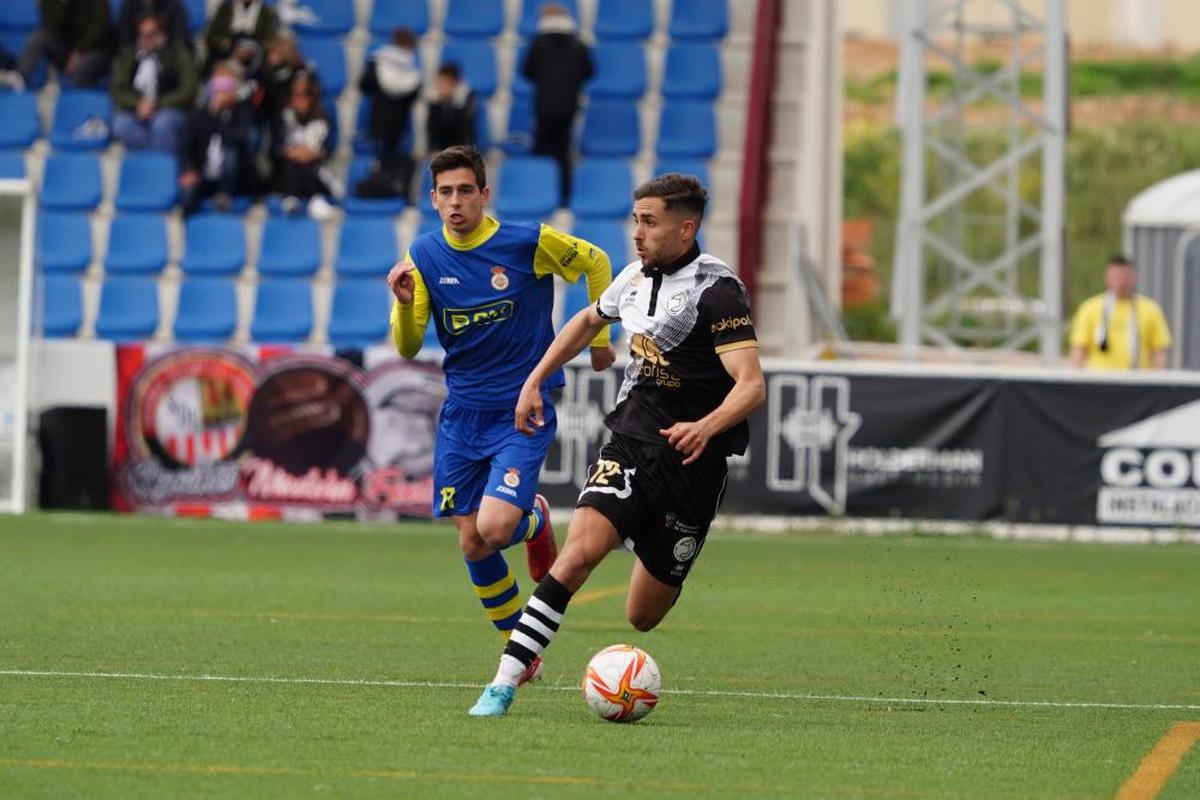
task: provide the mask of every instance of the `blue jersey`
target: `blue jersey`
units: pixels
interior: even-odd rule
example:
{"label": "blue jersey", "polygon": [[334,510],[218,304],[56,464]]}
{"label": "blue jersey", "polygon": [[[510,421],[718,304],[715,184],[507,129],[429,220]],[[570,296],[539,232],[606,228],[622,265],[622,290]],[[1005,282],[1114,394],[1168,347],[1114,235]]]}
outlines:
{"label": "blue jersey", "polygon": [[[422,333],[427,322],[435,324],[438,340],[446,354],[443,363],[450,403],[477,410],[514,408],[522,385],[553,340],[554,273],[574,282],[586,271],[589,277],[589,295],[601,293],[612,278],[607,255],[589,243],[545,226],[499,223],[487,217],[478,229],[464,240],[450,239],[440,230],[416,237],[407,256],[416,265],[415,323]],[[393,311],[393,331],[402,354],[412,357],[412,331],[399,331],[398,306]],[[564,384],[561,370],[546,381],[544,391]]]}

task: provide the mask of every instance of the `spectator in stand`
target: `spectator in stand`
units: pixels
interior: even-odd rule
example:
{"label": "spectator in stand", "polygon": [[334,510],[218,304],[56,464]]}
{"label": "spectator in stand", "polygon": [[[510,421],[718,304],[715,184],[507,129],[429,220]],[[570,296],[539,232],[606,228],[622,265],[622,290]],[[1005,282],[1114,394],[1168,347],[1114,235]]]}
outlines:
{"label": "spectator in stand", "polygon": [[30,83],[35,70],[43,60],[48,60],[59,70],[63,84],[75,88],[93,88],[107,72],[113,51],[114,39],[108,0],[39,0],[41,24],[29,37],[18,63],[18,70],[25,84]]}
{"label": "spectator in stand", "polygon": [[205,35],[207,48],[206,73],[215,64],[234,57],[243,64],[243,78],[251,77],[256,67],[253,61],[256,54],[260,66],[266,46],[276,35],[280,27],[277,12],[262,0],[223,0],[212,17]]}
{"label": "spectator in stand", "polygon": [[182,203],[185,214],[193,213],[205,198],[212,197],[217,211],[230,211],[235,195],[255,194],[260,188],[255,162],[257,119],[249,103],[241,99],[241,67],[235,62],[226,62],[215,67],[206,88],[203,106],[193,113],[185,130],[180,154],[181,168],[180,182]]}
{"label": "spectator in stand", "polygon": [[463,145],[474,145],[476,138],[475,124],[476,110],[476,100],[474,92],[462,77],[460,67],[453,63],[446,63],[439,68],[434,85],[434,96],[428,106],[426,129],[428,150],[434,154],[449,147]]}
{"label": "spectator in stand", "polygon": [[421,73],[416,60],[416,36],[406,28],[399,28],[393,31],[389,43],[383,45],[371,53],[359,83],[359,91],[371,101],[367,135],[376,147],[376,154],[381,157],[394,153],[405,133],[410,130],[412,108],[420,91]]}
{"label": "spectator in stand", "polygon": [[275,168],[275,190],[284,195],[282,203],[284,211],[290,215],[300,211],[303,203],[307,202],[309,215],[320,222],[332,217],[329,185],[324,174],[330,128],[327,116],[321,104],[319,86],[311,76],[301,76],[293,83],[289,102],[282,115],[283,145],[276,155]]}
{"label": "spectator in stand", "polygon": [[574,121],[579,105],[579,94],[582,87],[595,73],[588,49],[579,38],[576,23],[566,8],[559,3],[548,3],[540,8],[537,33],[530,46],[522,67],[522,73],[534,86],[535,131],[533,153],[556,159],[560,169],[560,204],[565,206],[569,200],[572,162],[571,144]]}
{"label": "spectator in stand", "polygon": [[189,53],[194,52],[194,45],[190,33],[187,11],[180,0],[122,0],[116,23],[116,28],[119,48],[137,46],[139,23],[145,16],[152,15],[159,17],[168,40],[168,45],[183,45]]}
{"label": "spectator in stand", "polygon": [[[278,124],[282,119],[283,110],[289,105],[293,84],[302,76],[315,76],[315,69],[312,64],[306,61],[301,53],[296,39],[290,32],[282,31],[267,46],[265,61],[260,80],[263,89],[262,112],[272,126],[272,135],[278,134]],[[273,141],[278,141],[278,135]]]}
{"label": "spectator in stand", "polygon": [[178,151],[182,132],[195,98],[198,82],[196,67],[190,53],[181,43],[169,44],[162,18],[149,14],[139,22],[136,44],[125,47],[119,53],[113,65],[111,92],[115,112],[113,130],[117,139],[129,149],[149,149],[165,151],[173,154]]}
{"label": "spectator in stand", "polygon": [[1073,366],[1104,370],[1121,370],[1145,368],[1166,369],[1171,337],[1165,316],[1156,301],[1136,293],[1137,276],[1134,264],[1120,254],[1109,259],[1105,273],[1105,292],[1085,300],[1075,314],[1070,333],[1070,361]]}

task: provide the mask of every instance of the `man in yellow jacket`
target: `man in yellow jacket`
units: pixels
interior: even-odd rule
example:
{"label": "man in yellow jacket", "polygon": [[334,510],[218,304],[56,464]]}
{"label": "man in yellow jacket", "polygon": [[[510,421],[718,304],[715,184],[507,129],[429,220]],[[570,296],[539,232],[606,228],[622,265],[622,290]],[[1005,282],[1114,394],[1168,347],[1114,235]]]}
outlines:
{"label": "man in yellow jacket", "polygon": [[1117,370],[1154,368],[1166,369],[1171,337],[1163,311],[1155,301],[1136,292],[1137,275],[1133,263],[1121,256],[1115,256],[1107,263],[1105,275],[1105,292],[1087,299],[1079,307],[1072,323],[1070,339],[1070,361],[1073,366],[1084,366],[1090,369]]}

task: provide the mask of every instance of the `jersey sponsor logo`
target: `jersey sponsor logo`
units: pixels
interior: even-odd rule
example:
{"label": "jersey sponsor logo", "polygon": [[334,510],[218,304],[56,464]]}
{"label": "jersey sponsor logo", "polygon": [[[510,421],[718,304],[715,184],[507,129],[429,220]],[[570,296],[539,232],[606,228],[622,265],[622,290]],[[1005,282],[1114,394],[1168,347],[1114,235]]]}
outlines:
{"label": "jersey sponsor logo", "polygon": [[744,315],[740,317],[727,317],[711,325],[711,333],[717,333],[729,330],[735,330],[738,328],[753,325],[749,315]]}
{"label": "jersey sponsor logo", "polygon": [[510,280],[505,273],[505,267],[498,265],[494,265],[491,270],[492,273],[491,284],[494,289],[498,291],[502,291],[508,288],[510,284]]}
{"label": "jersey sponsor logo", "polygon": [[633,336],[630,343],[631,351],[637,356],[657,366],[669,366],[670,362],[663,354],[661,350],[651,337],[638,333]]}
{"label": "jersey sponsor logo", "polygon": [[571,249],[559,259],[559,264],[561,268],[565,270],[579,257],[579,251],[577,243],[571,242]]}
{"label": "jersey sponsor logo", "polygon": [[681,562],[686,562],[693,558],[696,553],[698,548],[697,539],[692,536],[687,536],[678,540],[673,547],[673,555],[676,561]]}
{"label": "jersey sponsor logo", "polygon": [[458,278],[454,276],[441,276],[438,281],[439,285],[460,285],[460,282]]}
{"label": "jersey sponsor logo", "polygon": [[503,477],[503,481],[506,486],[515,489],[520,485],[520,481],[519,470],[516,468],[509,468]]}
{"label": "jersey sponsor logo", "polygon": [[677,315],[683,311],[687,300],[687,292],[680,292],[671,297],[666,306],[668,314],[673,316]]}
{"label": "jersey sponsor logo", "polygon": [[[624,469],[621,464],[615,461],[604,459],[599,459],[589,476],[585,487],[581,495],[591,492],[603,494],[611,494],[622,500],[629,498],[632,494],[632,480],[636,472],[636,468]],[[619,482],[621,487],[613,485],[614,481]]]}
{"label": "jersey sponsor logo", "polygon": [[455,486],[445,486],[440,488],[440,506],[439,511],[454,510],[454,498],[456,490]]}
{"label": "jersey sponsor logo", "polygon": [[448,332],[454,335],[460,334],[470,327],[507,321],[513,316],[514,306],[512,301],[504,300],[472,308],[460,309],[444,309],[443,316],[444,325]]}

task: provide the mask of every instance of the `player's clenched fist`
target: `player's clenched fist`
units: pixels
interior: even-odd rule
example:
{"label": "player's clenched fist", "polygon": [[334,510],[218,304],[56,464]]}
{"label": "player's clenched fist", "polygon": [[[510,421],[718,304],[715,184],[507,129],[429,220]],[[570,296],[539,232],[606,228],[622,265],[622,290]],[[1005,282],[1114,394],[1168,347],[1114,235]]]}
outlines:
{"label": "player's clenched fist", "polygon": [[399,302],[406,305],[413,302],[415,290],[415,280],[413,274],[415,267],[413,263],[406,261],[397,262],[390,271],[387,279],[389,287]]}

